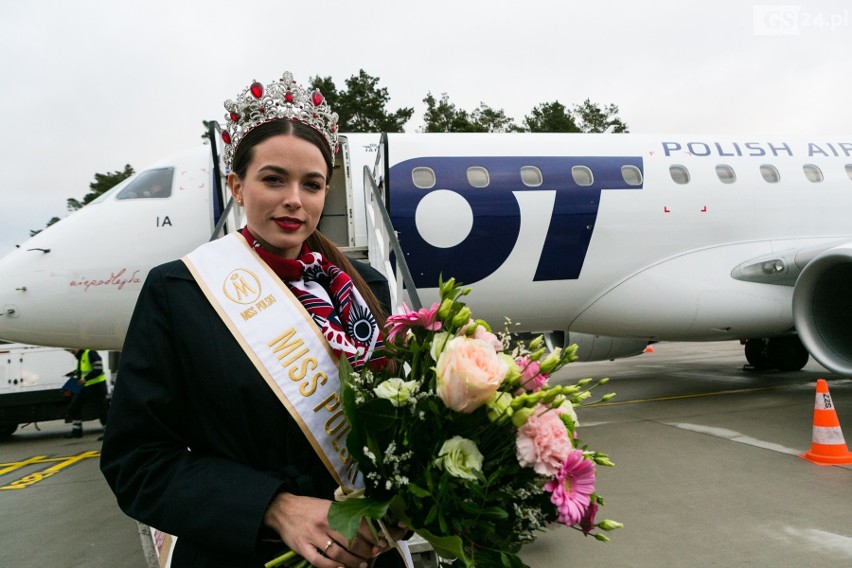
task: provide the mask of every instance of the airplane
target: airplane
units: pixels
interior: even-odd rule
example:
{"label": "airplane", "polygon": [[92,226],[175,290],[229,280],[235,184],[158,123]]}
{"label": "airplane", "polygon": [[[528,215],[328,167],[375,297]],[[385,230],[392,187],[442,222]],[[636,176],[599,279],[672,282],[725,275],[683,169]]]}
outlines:
{"label": "airplane", "polygon": [[[848,283],[852,278],[852,137],[806,139],[693,135],[416,133],[418,134],[343,134],[321,229],[353,257],[365,259],[389,277],[395,305],[435,302],[439,277],[454,277],[473,290],[466,300],[475,314],[499,329],[508,317],[515,332],[545,333],[549,346],[579,345],[580,360],[604,360],[636,355],[655,341],[743,341],[747,361],[757,369],[800,370],[810,356],[835,373],[852,376],[852,303]],[[153,164],[62,221],[36,235],[0,261],[0,338],[23,343],[120,350],[136,298],[149,269],[241,226],[243,216],[224,189],[220,142],[196,147]],[[166,185],[163,194],[152,193],[156,184]]]}

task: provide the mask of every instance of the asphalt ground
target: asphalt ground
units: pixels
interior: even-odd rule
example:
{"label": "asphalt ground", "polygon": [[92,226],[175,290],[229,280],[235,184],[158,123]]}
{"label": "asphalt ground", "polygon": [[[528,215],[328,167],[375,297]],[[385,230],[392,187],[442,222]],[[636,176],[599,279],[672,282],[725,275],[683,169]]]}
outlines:
{"label": "asphalt ground", "polygon": [[816,379],[825,377],[841,424],[852,435],[852,380],[832,375],[813,361],[799,372],[755,372],[745,369],[742,348],[737,342],[710,344],[657,344],[653,353],[607,363],[575,363],[565,368],[559,378],[566,381],[587,377],[612,379],[599,390],[618,395],[607,405],[579,409],[580,437],[591,448],[608,453],[617,467],[597,469],[597,491],[607,499],[597,519],[611,518],[625,523],[625,528],[610,533],[611,541],[603,544],[565,527],[550,530],[523,551],[522,558],[532,567],[732,567],[737,566],[776,567],[852,566],[852,465],[818,466],[797,456],[811,448]]}
{"label": "asphalt ground", "polygon": [[[617,467],[598,468],[597,489],[607,500],[598,517],[621,520],[626,527],[610,534],[612,541],[603,544],[565,527],[553,527],[521,552],[526,563],[535,568],[589,567],[852,566],[852,465],[818,466],[796,456],[811,448],[815,381],[825,377],[841,424],[852,435],[852,380],[832,375],[812,361],[803,371],[755,373],[745,370],[741,346],[734,342],[707,344],[657,344],[653,353],[611,362],[571,364],[554,379],[563,383],[585,377],[612,379],[595,393],[615,392],[617,396],[608,404],[579,409],[580,437],[590,447],[608,453]],[[89,567],[148,568],[136,523],[121,513],[98,469],[97,458],[102,430],[98,422],[87,422],[83,439],[63,439],[70,426],[58,421],[25,426],[0,445],[0,567],[67,568]]]}

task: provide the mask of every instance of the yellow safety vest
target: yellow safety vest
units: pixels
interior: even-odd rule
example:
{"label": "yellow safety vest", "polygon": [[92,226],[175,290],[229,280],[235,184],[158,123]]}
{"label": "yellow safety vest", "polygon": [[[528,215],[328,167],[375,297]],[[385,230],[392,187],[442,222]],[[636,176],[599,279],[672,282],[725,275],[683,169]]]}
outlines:
{"label": "yellow safety vest", "polygon": [[[90,361],[89,356],[90,350],[85,350],[80,360],[80,376],[85,377],[94,368]],[[87,387],[102,382],[106,381],[106,377],[103,371],[100,375],[86,381],[83,387]]]}

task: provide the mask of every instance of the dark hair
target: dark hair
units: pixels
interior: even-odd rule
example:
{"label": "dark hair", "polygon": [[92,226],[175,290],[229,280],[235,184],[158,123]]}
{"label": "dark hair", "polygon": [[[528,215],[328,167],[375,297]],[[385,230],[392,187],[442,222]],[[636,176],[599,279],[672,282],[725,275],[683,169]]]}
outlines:
{"label": "dark hair", "polygon": [[267,122],[253,129],[241,140],[234,154],[232,170],[240,179],[244,178],[247,168],[253,157],[254,146],[274,136],[281,135],[290,135],[307,141],[319,148],[327,167],[327,183],[330,183],[333,170],[332,163],[332,153],[323,136],[315,129],[300,122],[284,119]]}
{"label": "dark hair", "polygon": [[[326,163],[327,171],[326,183],[330,183],[333,168],[331,151],[322,135],[313,128],[302,123],[285,119],[269,121],[257,127],[244,137],[235,151],[232,170],[239,178],[243,179],[253,158],[253,147],[269,138],[279,135],[291,135],[309,142],[319,148]],[[315,230],[306,240],[309,249],[323,255],[328,261],[342,269],[352,279],[353,283],[361,294],[380,326],[383,328],[387,315],[367,283],[345,255],[337,247],[331,240],[321,234],[319,230]]]}

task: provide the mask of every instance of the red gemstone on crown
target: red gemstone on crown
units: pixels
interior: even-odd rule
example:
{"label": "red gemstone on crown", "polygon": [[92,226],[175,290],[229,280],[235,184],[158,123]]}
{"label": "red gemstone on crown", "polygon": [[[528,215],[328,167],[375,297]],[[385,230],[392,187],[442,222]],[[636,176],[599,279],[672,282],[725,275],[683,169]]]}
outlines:
{"label": "red gemstone on crown", "polygon": [[227,144],[231,144],[231,138],[228,132],[223,130],[222,134],[222,138],[226,145]]}
{"label": "red gemstone on crown", "polygon": [[232,122],[238,122],[239,118],[239,115],[235,112],[231,112],[230,114],[230,118]]}
{"label": "red gemstone on crown", "polygon": [[293,103],[294,97],[293,99],[293,95],[291,92],[287,92],[285,95],[285,102],[289,103]]}
{"label": "red gemstone on crown", "polygon": [[260,83],[255,81],[250,87],[250,92],[256,99],[260,99],[263,94],[263,87]]}
{"label": "red gemstone on crown", "polygon": [[317,91],[315,91],[312,96],[312,101],[315,106],[319,106],[323,101],[323,96]]}

